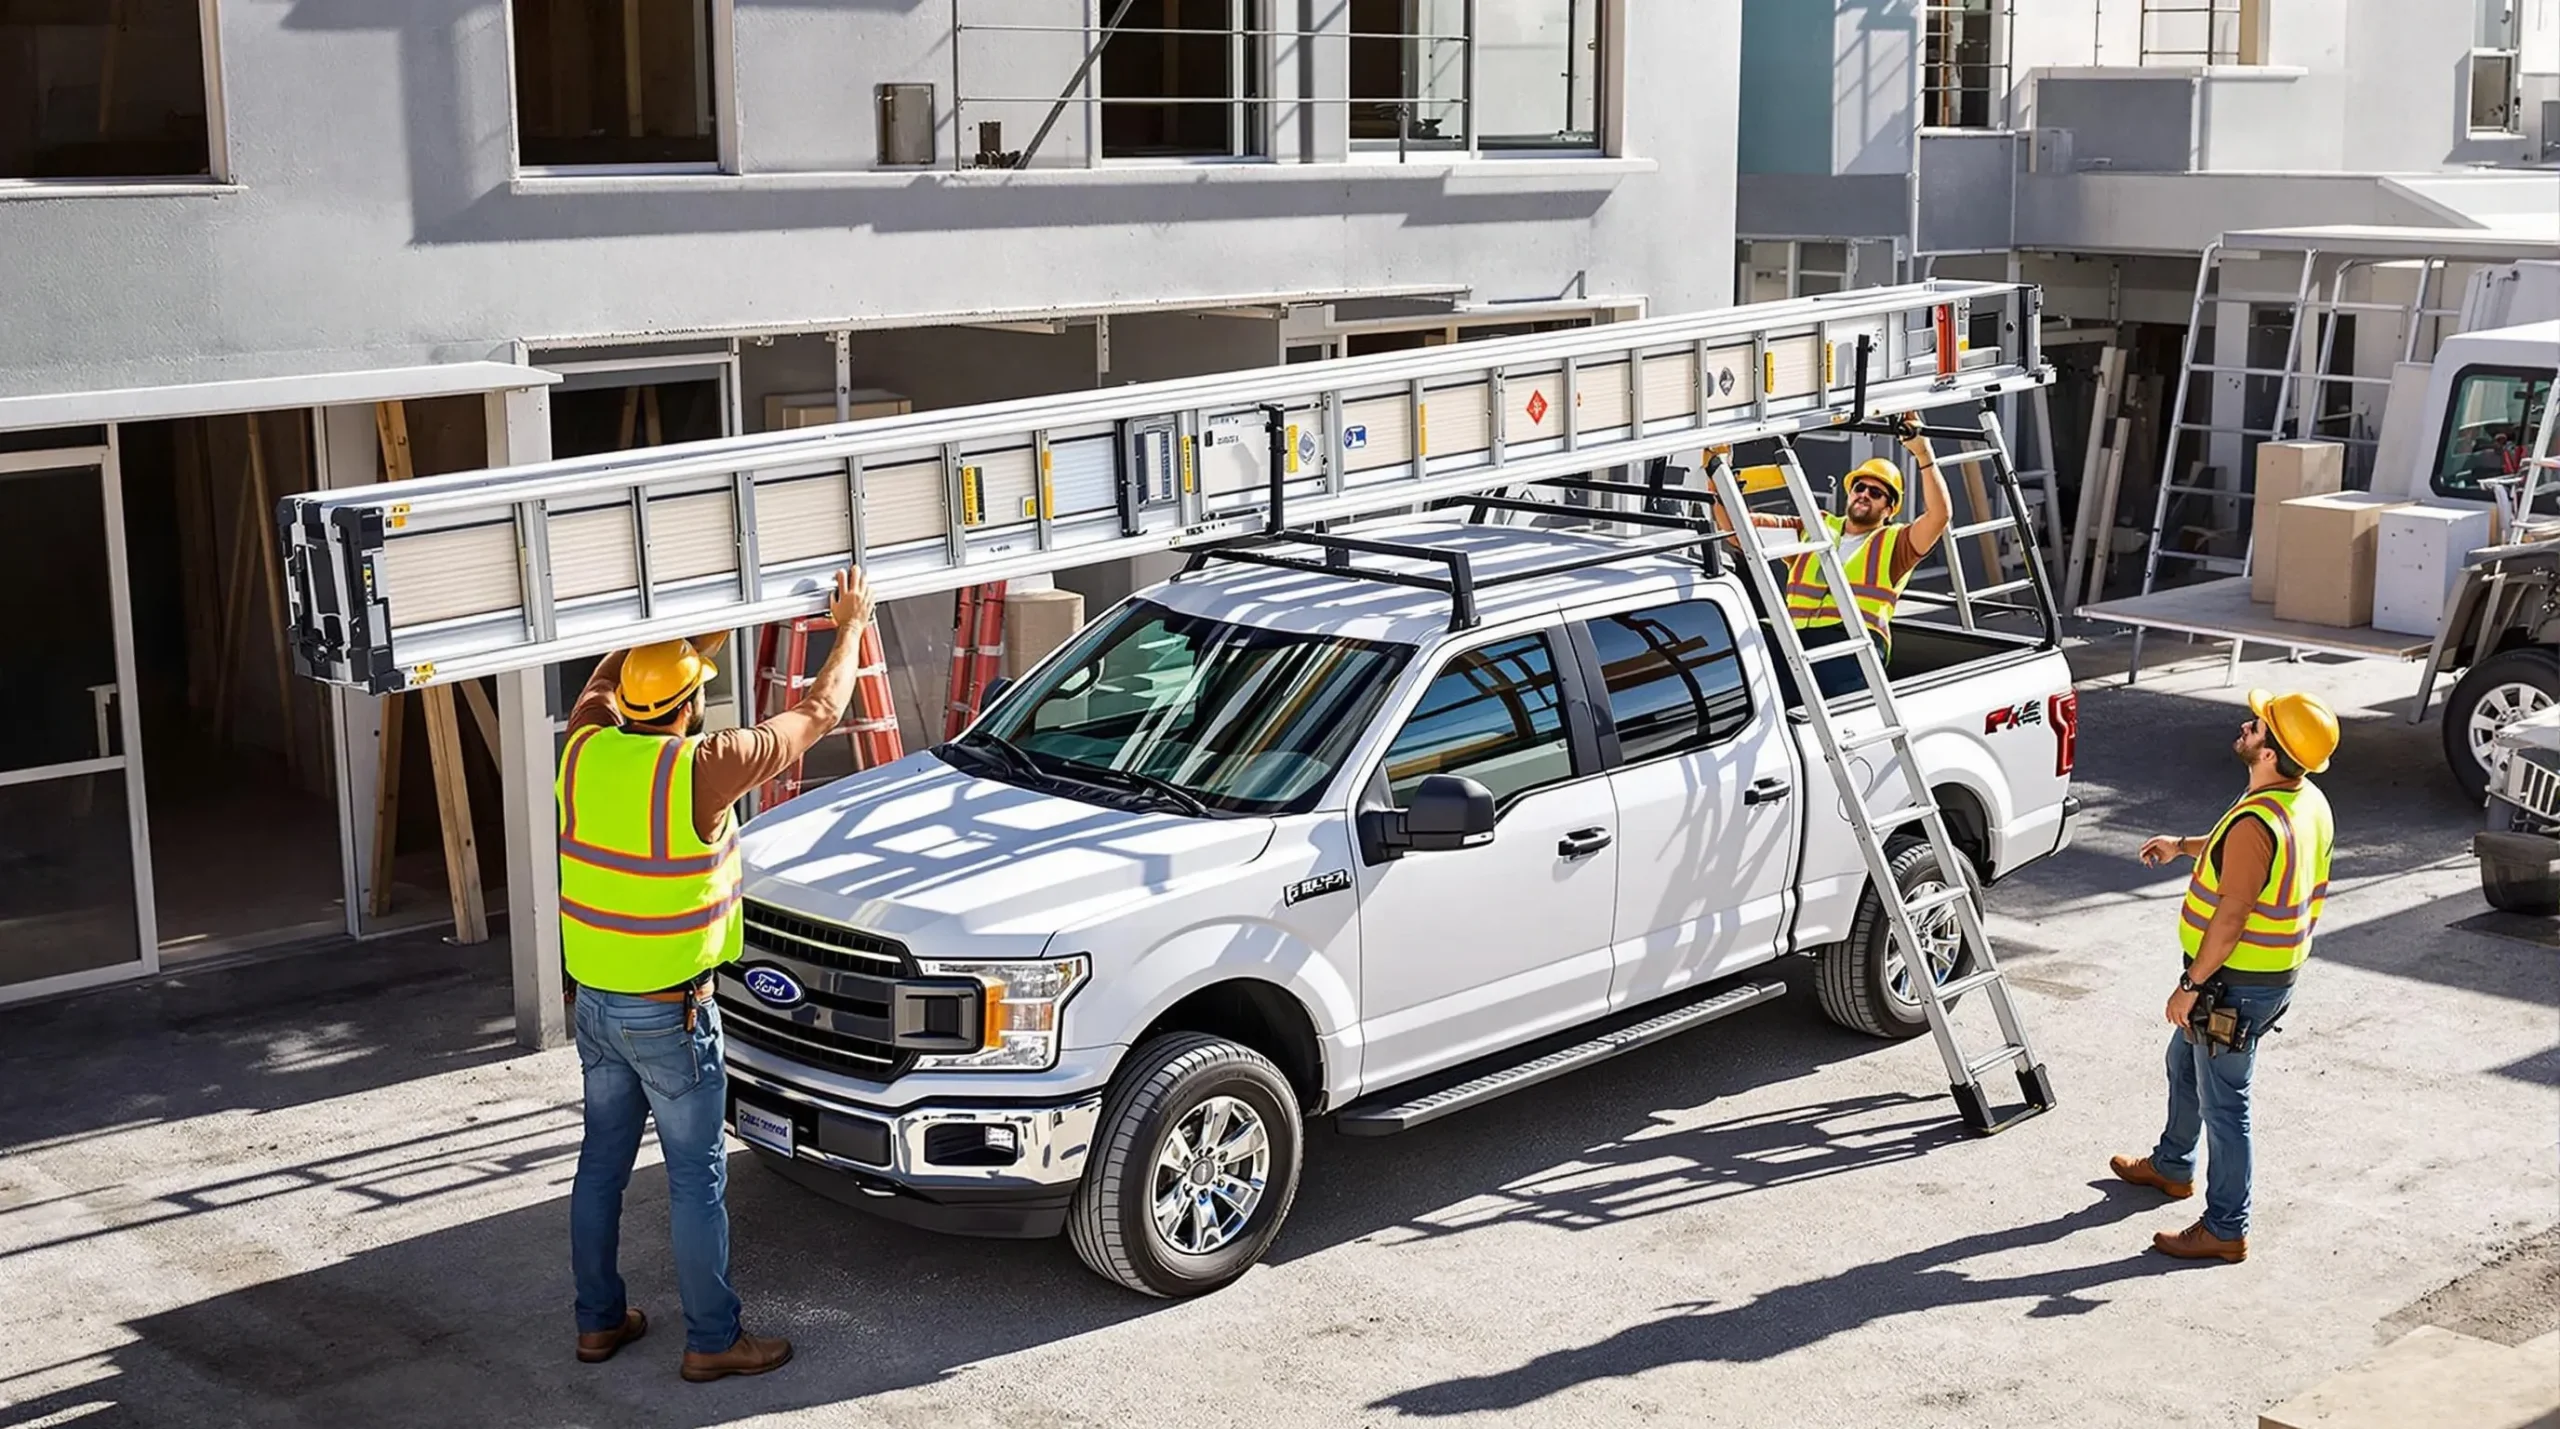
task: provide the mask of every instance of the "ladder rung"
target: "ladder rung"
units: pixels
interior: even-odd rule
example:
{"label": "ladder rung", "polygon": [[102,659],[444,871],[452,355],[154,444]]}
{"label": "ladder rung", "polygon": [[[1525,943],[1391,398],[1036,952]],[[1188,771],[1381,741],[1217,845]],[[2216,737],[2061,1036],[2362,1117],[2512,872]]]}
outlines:
{"label": "ladder rung", "polygon": [[1949,1001],[1997,981],[2004,975],[1997,967],[1974,972],[1939,985],[1937,991],[1941,1001]]}
{"label": "ladder rung", "polygon": [[2242,366],[2234,366],[2206,363],[2198,363],[2190,366],[2188,371],[2220,375],[2236,375],[2280,379],[2291,375],[2291,369],[2270,369]]}
{"label": "ladder rung", "polygon": [[2193,495],[2238,499],[2252,496],[2252,493],[2211,486],[2172,482],[2165,485],[2165,489],[2174,494]]}
{"label": "ladder rung", "polygon": [[2033,585],[2032,576],[2013,580],[1992,586],[1968,591],[1969,597],[1974,600],[1981,600],[2029,588]]}
{"label": "ladder rung", "polygon": [[1863,648],[1867,648],[1868,643],[1863,636],[1810,650],[1805,655],[1807,665],[1854,655]]}
{"label": "ladder rung", "polygon": [[1913,917],[1952,905],[1969,897],[1971,892],[1969,884],[1957,882],[1919,899],[1904,904],[1906,914]]}
{"label": "ladder rung", "polygon": [[2002,1065],[2031,1055],[2031,1049],[2021,1044],[2005,1044],[1994,1052],[1966,1061],[1967,1081],[1976,1080],[1984,1073]]}
{"label": "ladder rung", "polygon": [[1776,560],[1792,560],[1829,548],[1831,542],[1809,540],[1762,547],[1762,553],[1765,558]]}
{"label": "ladder rung", "polygon": [[1882,728],[1842,741],[1839,747],[1845,753],[1883,745],[1905,737],[1907,731],[1902,725],[1888,724]]}
{"label": "ladder rung", "polygon": [[2244,303],[2288,307],[2299,307],[2304,301],[2302,295],[2296,294],[2267,295],[2243,293],[2233,294],[2215,292],[2206,295],[2207,302]]}
{"label": "ladder rung", "polygon": [[2394,379],[2386,377],[2351,374],[2329,374],[2306,378],[2307,382],[2319,384],[2340,383],[2387,386],[2392,385]]}
{"label": "ladder rung", "polygon": [[2194,562],[2216,568],[2238,569],[2241,563],[2239,558],[2203,553],[2163,549],[2155,552],[2160,559],[2174,559]]}
{"label": "ladder rung", "polygon": [[2277,434],[2273,428],[2228,427],[2210,423],[2180,422],[2177,430],[2239,436],[2254,436],[2273,440]]}
{"label": "ladder rung", "polygon": [[1870,825],[1879,836],[1906,825],[1923,821],[1932,811],[1932,805],[1915,804],[1889,813],[1878,813],[1872,810],[1866,810]]}
{"label": "ladder rung", "polygon": [[1946,540],[1956,540],[2015,528],[2016,520],[2012,517],[1998,517],[1953,528],[1944,534]]}
{"label": "ladder rung", "polygon": [[1987,446],[1934,457],[1934,463],[1941,467],[1956,466],[1994,460],[1999,454],[1996,449]]}

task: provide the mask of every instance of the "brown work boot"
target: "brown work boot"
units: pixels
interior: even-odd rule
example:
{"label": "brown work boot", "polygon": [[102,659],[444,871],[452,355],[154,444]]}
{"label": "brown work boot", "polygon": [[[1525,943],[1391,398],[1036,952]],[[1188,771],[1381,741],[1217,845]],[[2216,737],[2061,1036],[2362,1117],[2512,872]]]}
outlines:
{"label": "brown work boot", "polygon": [[2210,1233],[2200,1221],[2178,1234],[2156,1233],[2153,1239],[2154,1248],[2165,1254],[2182,1259],[2216,1259],[2230,1263],[2245,1261],[2247,1254],[2246,1236],[2227,1240]]}
{"label": "brown work boot", "polygon": [[693,1382],[707,1382],[734,1374],[755,1375],[778,1368],[792,1357],[792,1346],[788,1340],[777,1337],[761,1338],[741,1333],[735,1343],[725,1351],[707,1354],[687,1350],[683,1356],[680,1371],[683,1379]]}
{"label": "brown work boot", "polygon": [[2193,1195],[2192,1181],[2172,1181],[2157,1171],[2148,1157],[2135,1159],[2118,1156],[2110,1158],[2110,1170],[2122,1181],[2159,1190],[2172,1200],[2183,1200]]}
{"label": "brown work boot", "polygon": [[647,1326],[646,1316],[637,1308],[628,1308],[622,1325],[614,1329],[596,1332],[581,1332],[577,1338],[577,1359],[585,1363],[600,1363],[610,1359],[623,1346],[644,1337]]}

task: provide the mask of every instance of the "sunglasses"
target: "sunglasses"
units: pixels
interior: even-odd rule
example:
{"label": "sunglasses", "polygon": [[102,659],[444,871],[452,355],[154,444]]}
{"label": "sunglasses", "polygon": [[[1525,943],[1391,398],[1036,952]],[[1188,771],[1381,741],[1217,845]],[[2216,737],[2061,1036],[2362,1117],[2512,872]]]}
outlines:
{"label": "sunglasses", "polygon": [[1865,495],[1880,501],[1892,501],[1894,497],[1892,491],[1879,483],[1861,481],[1852,484],[1851,488],[1852,494]]}

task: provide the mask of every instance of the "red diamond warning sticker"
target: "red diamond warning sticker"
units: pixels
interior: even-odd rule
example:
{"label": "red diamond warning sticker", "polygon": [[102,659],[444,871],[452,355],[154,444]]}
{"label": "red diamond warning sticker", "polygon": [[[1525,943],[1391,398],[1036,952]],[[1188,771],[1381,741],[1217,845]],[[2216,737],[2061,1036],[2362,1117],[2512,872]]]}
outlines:
{"label": "red diamond warning sticker", "polygon": [[1533,424],[1540,424],[1549,407],[1542,391],[1533,391],[1526,405],[1526,412]]}

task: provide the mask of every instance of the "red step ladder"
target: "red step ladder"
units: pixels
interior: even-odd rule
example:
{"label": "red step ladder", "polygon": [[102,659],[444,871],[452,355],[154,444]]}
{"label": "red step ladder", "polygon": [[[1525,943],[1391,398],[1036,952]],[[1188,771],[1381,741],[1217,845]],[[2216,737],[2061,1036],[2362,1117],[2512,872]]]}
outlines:
{"label": "red step ladder", "polygon": [[[874,768],[901,758],[903,750],[877,617],[863,626],[858,639],[854,706],[840,726],[851,742],[856,770]],[[767,719],[797,703],[812,682],[808,669],[809,636],[836,628],[831,618],[812,616],[763,626],[760,631],[754,719]],[[758,808],[767,810],[798,795],[806,787],[802,761],[797,761],[760,788]]]}
{"label": "red step ladder", "polygon": [[951,674],[943,738],[956,739],[977,716],[987,689],[996,679],[1004,651],[1006,585],[1003,581],[962,588],[956,598]]}

